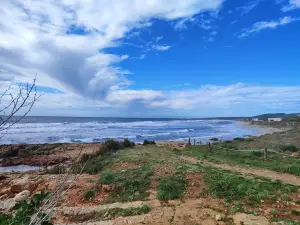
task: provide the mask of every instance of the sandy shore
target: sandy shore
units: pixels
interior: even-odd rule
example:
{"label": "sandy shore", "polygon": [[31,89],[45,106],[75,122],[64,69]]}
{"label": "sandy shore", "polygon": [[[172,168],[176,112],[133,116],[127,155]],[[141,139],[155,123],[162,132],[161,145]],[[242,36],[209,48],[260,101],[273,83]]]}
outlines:
{"label": "sandy shore", "polygon": [[238,121],[237,121],[240,127],[247,129],[255,130],[257,133],[250,136],[259,136],[267,134],[271,134],[277,132],[283,132],[289,130],[290,128],[285,127],[287,128],[281,127],[282,128],[272,126],[271,124],[267,126],[268,125],[263,124],[259,125],[260,124],[253,124],[252,122]]}

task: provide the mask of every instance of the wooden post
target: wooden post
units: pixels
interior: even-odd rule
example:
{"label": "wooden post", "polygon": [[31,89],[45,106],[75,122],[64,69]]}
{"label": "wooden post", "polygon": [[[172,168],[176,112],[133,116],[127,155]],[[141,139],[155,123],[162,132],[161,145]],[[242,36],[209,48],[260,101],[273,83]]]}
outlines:
{"label": "wooden post", "polygon": [[202,144],[202,141],[201,141],[198,143]]}
{"label": "wooden post", "polygon": [[191,138],[189,136],[189,139],[188,144],[191,145]]}
{"label": "wooden post", "polygon": [[264,153],[264,160],[267,160],[268,159],[268,155],[267,148],[265,148]]}
{"label": "wooden post", "polygon": [[210,142],[208,142],[208,146],[210,151],[212,151],[212,147]]}
{"label": "wooden post", "polygon": [[196,144],[196,139],[194,139],[194,147]]}

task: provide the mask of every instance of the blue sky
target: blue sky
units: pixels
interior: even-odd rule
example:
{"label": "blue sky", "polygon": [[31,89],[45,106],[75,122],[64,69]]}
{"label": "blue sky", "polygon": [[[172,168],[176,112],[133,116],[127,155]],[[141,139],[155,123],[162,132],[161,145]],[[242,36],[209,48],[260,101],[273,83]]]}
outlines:
{"label": "blue sky", "polygon": [[257,0],[253,1],[223,0],[145,0],[141,2],[132,0],[91,1],[69,0],[13,1],[5,0],[1,2],[0,17],[0,86],[3,90],[9,83],[21,83],[30,82],[37,73],[38,92],[43,93],[31,115],[154,117],[197,117],[220,116],[247,116],[270,112],[300,112],[300,65],[299,61],[300,43],[300,0]]}

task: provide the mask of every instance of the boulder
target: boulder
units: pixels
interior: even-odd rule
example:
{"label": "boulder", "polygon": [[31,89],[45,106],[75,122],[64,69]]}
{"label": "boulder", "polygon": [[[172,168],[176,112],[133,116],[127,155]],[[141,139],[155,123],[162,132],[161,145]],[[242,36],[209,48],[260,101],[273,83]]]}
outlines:
{"label": "boulder", "polygon": [[18,202],[26,200],[30,197],[30,191],[26,190],[25,190],[21,192],[16,195],[13,199],[15,202]]}

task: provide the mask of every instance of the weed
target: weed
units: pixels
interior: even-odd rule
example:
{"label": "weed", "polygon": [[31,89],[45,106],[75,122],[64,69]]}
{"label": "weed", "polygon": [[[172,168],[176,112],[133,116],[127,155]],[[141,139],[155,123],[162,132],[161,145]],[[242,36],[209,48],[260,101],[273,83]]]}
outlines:
{"label": "weed", "polygon": [[108,172],[103,172],[105,173],[101,174],[100,179],[101,183],[106,184],[110,184],[114,183],[117,179],[117,175],[114,173],[107,171]]}
{"label": "weed", "polygon": [[134,142],[130,142],[128,139],[124,139],[123,144],[125,148],[132,147],[136,146],[135,145],[135,143]]}
{"label": "weed", "polygon": [[86,200],[90,200],[94,198],[95,196],[95,191],[93,190],[87,190],[84,192],[84,196]]}
{"label": "weed", "polygon": [[279,214],[278,210],[274,209],[273,208],[270,212],[271,215],[274,216],[278,215]]}
{"label": "weed", "polygon": [[45,171],[45,174],[62,174],[66,172],[66,168],[63,166],[58,165],[56,166],[55,166],[51,168],[48,169],[48,167]]}
{"label": "weed", "polygon": [[300,216],[298,215],[300,215],[300,211],[294,210],[293,210],[290,212],[294,215]]}
{"label": "weed", "polygon": [[169,177],[161,179],[161,180],[158,186],[158,189],[157,198],[160,200],[168,201],[167,200],[182,198],[183,197],[183,193],[186,187],[187,181],[182,177],[173,175]]}
{"label": "weed", "polygon": [[281,197],[281,200],[286,201],[292,201],[293,199],[289,196],[287,194],[283,194]]}
{"label": "weed", "polygon": [[244,214],[245,210],[243,207],[243,204],[241,203],[239,203],[233,206],[230,206],[228,210],[230,214],[234,214],[238,212],[243,212]]}
{"label": "weed", "polygon": [[[50,193],[46,192],[43,191],[39,194],[35,194],[31,200],[27,201],[23,201],[16,203],[16,205],[11,209],[14,211],[13,216],[7,215],[0,215],[0,224],[3,225],[28,225],[30,222],[32,214],[33,215],[37,212],[39,208],[42,204],[44,200],[49,194]],[[52,223],[48,222],[49,218],[45,217],[45,213],[41,213],[37,216],[41,217],[45,218],[41,225],[52,225]]]}

